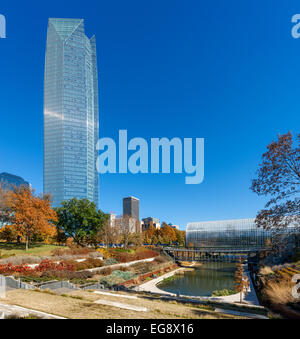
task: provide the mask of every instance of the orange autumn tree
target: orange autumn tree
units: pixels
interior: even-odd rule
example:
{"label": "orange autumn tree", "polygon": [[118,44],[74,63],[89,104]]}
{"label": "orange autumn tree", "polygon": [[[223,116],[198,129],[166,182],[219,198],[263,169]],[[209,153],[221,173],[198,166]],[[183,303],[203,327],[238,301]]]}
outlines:
{"label": "orange autumn tree", "polygon": [[159,230],[159,234],[162,238],[165,244],[166,243],[171,243],[175,241],[176,241],[176,234],[174,229],[170,226],[165,223],[163,223],[163,225],[161,229]]}
{"label": "orange autumn tree", "polygon": [[26,239],[26,251],[28,250],[30,242],[33,236],[54,236],[56,232],[56,228],[53,223],[57,221],[57,214],[51,207],[49,194],[39,197],[35,196],[33,191],[31,188],[22,186],[9,193],[8,199],[8,203],[11,210],[11,222],[12,226],[20,236]]}

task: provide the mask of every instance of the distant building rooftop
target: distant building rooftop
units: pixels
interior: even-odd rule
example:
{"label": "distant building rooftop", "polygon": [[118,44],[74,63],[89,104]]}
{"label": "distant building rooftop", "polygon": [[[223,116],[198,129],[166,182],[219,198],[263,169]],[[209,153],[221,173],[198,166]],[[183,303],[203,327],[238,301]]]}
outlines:
{"label": "distant building rooftop", "polygon": [[15,186],[18,187],[22,186],[26,186],[28,187],[31,185],[26,181],[22,178],[22,177],[7,173],[4,172],[0,174],[0,185],[1,185],[3,189],[10,190]]}

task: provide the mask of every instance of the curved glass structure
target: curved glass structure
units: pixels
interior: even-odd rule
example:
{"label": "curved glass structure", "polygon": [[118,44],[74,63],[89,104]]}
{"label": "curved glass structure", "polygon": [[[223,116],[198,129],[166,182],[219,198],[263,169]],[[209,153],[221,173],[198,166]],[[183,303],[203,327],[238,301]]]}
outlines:
{"label": "curved glass structure", "polygon": [[270,232],[257,227],[255,223],[255,219],[240,219],[236,220],[225,220],[219,221],[197,222],[188,223],[186,231],[186,244],[198,248],[207,248],[242,249],[261,248],[266,247],[266,242],[271,236]]}

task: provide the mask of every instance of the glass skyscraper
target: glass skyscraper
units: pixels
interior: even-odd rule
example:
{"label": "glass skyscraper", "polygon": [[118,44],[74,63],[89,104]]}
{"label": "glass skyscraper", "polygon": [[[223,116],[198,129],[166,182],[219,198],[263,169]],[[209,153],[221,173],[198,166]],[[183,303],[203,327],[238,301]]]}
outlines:
{"label": "glass skyscraper", "polygon": [[45,64],[44,95],[44,193],[50,193],[53,198],[53,206],[59,206],[62,201],[75,197],[79,199],[86,198],[96,203],[97,207],[99,198],[98,175],[96,168],[96,162],[97,158],[96,145],[99,135],[98,84],[96,53],[96,41],[94,35],[90,40],[85,34],[83,19],[66,19],[50,18],[48,24],[47,40]]}

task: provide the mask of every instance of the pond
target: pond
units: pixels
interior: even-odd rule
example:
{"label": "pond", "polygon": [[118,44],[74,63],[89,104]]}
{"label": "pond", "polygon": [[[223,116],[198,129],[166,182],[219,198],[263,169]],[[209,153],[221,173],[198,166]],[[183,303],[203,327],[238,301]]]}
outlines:
{"label": "pond", "polygon": [[236,268],[233,263],[211,262],[204,262],[202,267],[198,267],[192,271],[186,271],[184,275],[178,275],[178,278],[163,281],[156,286],[165,291],[177,294],[193,296],[211,296],[212,292],[216,290],[229,289],[234,290],[234,275]]}

